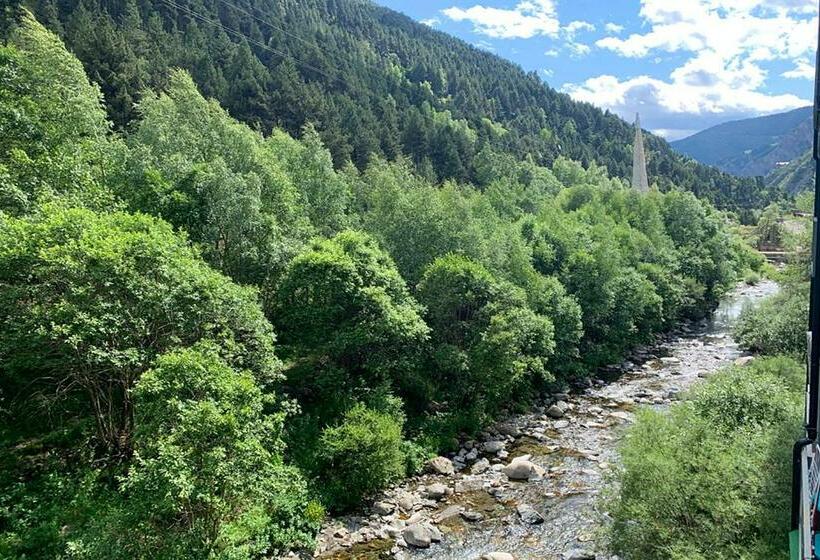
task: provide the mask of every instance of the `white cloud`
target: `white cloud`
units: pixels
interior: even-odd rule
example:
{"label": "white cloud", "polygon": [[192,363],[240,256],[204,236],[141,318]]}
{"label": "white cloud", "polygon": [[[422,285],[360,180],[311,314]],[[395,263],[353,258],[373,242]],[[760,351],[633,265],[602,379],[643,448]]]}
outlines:
{"label": "white cloud", "polygon": [[613,34],[620,34],[624,30],[624,26],[614,23],[610,22],[605,25],[605,29],[608,33]]}
{"label": "white cloud", "polygon": [[653,132],[671,142],[672,141],[684,138],[692,135],[700,131],[697,129],[673,129],[655,128]]}
{"label": "white cloud", "polygon": [[804,59],[795,60],[795,67],[791,70],[785,72],[781,74],[784,77],[792,79],[804,79],[813,80],[815,77],[815,69],[814,65],[811,61]]}
{"label": "white cloud", "polygon": [[468,21],[473,24],[475,32],[487,35],[491,37],[508,39],[515,38],[530,38],[538,35],[557,36],[560,26],[553,0],[522,0],[514,8],[508,9],[491,7],[479,4],[465,9],[457,7],[447,8],[441,11],[446,16],[456,21]]}
{"label": "white cloud", "polygon": [[569,41],[566,46],[572,56],[577,57],[581,57],[586,55],[591,52],[591,48],[589,45],[572,41]]}
{"label": "white cloud", "polygon": [[646,32],[634,33],[625,38],[610,36],[598,40],[595,45],[629,58],[656,58],[663,53],[683,54],[686,60],[663,79],[646,75],[622,79],[609,75],[597,76],[579,84],[566,84],[563,89],[577,99],[606,107],[628,118],[638,110],[671,137],[700,126],[713,124],[714,120],[777,112],[803,106],[808,103],[794,94],[764,94],[767,75],[766,64],[776,61],[793,61],[796,67],[782,75],[789,77],[805,77],[808,72],[804,58],[814,50],[816,22],[812,15],[816,7],[813,0],[689,0],[673,2],[666,0],[642,0],[640,14],[645,23]]}
{"label": "white cloud", "polygon": [[548,49],[544,54],[549,57],[558,57],[560,52],[556,49]]}
{"label": "white cloud", "polygon": [[434,27],[440,24],[440,20],[437,18],[430,18],[428,19],[419,20],[421,21],[419,22],[430,27]]}
{"label": "white cloud", "polygon": [[592,24],[588,22],[584,21],[577,20],[569,23],[563,29],[569,37],[574,37],[578,32],[583,31],[595,31],[596,27]]}
{"label": "white cloud", "polygon": [[551,69],[542,69],[543,74],[548,77],[553,77],[554,75],[554,71]]}

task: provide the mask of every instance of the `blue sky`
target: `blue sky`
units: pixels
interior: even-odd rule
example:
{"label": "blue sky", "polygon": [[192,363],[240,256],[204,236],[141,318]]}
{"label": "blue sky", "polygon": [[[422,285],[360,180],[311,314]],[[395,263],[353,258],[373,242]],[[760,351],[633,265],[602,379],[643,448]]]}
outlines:
{"label": "blue sky", "polygon": [[609,109],[630,120],[640,110],[643,126],[673,140],[725,121],[783,111],[811,104],[813,85],[814,50],[816,43],[816,0],[415,0],[411,2],[394,0],[375,1],[539,73],[548,84],[577,98]]}

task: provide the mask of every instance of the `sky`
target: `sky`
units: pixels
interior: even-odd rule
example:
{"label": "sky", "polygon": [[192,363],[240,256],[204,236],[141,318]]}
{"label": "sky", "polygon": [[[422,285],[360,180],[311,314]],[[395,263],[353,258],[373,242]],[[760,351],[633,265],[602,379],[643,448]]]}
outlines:
{"label": "sky", "polygon": [[374,0],[438,30],[443,31],[521,65],[526,71],[536,71],[551,87],[618,114],[630,121],[640,111],[642,126],[672,141],[723,122],[780,112],[812,104],[814,57],[817,40],[817,0],[412,0]]}

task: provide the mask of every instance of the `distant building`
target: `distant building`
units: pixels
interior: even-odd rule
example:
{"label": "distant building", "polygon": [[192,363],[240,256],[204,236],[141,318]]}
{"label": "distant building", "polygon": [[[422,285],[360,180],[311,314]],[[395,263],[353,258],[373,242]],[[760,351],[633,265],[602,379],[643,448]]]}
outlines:
{"label": "distant building", "polygon": [[635,137],[633,149],[633,166],[632,187],[639,192],[645,193],[649,191],[648,179],[647,174],[645,153],[639,114],[636,113],[635,130]]}

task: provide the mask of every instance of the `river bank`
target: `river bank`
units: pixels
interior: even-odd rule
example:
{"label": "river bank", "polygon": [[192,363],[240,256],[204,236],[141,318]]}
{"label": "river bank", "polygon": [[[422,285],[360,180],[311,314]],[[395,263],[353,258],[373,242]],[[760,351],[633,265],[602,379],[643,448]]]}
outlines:
{"label": "river bank", "polygon": [[484,432],[474,441],[465,441],[459,453],[437,460],[429,473],[406,480],[382,494],[360,514],[329,519],[319,538],[316,556],[333,560],[420,559],[471,560],[487,555],[494,560],[525,559],[561,560],[608,559],[605,540],[606,515],[598,498],[607,487],[607,478],[617,460],[617,445],[637,406],[666,406],[696,381],[730,364],[746,361],[731,336],[731,326],[745,305],[753,305],[777,290],[777,284],[767,281],[754,286],[739,285],[726,296],[709,320],[686,324],[660,337],[655,345],[636,349],[628,360],[601,373],[590,388],[578,394],[559,395],[534,407],[530,413],[512,416]]}

